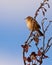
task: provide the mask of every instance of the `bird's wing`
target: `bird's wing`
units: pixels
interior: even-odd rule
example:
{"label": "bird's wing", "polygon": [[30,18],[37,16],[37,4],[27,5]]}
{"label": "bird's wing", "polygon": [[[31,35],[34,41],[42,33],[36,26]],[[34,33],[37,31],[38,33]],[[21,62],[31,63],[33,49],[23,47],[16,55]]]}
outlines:
{"label": "bird's wing", "polygon": [[35,19],[34,21],[39,29],[40,28],[41,28],[39,24]]}

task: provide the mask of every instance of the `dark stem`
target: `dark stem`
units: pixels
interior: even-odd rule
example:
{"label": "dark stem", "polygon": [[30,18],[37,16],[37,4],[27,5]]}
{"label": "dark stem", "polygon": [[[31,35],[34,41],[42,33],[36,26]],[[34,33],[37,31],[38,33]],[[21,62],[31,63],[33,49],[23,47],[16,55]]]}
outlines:
{"label": "dark stem", "polygon": [[48,29],[51,23],[50,21],[45,30],[45,33]]}
{"label": "dark stem", "polygon": [[[25,53],[23,48],[23,59],[25,57]],[[24,65],[26,65],[26,63],[24,59],[23,62],[24,60]]]}
{"label": "dark stem", "polygon": [[43,41],[43,51],[44,53],[45,41],[45,34],[44,32]]}
{"label": "dark stem", "polygon": [[41,63],[42,61],[42,56],[40,60],[41,60],[41,61],[39,65],[43,64]]}
{"label": "dark stem", "polygon": [[45,35],[44,24],[44,20],[47,20],[47,18],[44,18],[42,21],[42,28],[44,36],[43,37],[43,51],[44,53],[45,41]]}
{"label": "dark stem", "polygon": [[26,42],[25,42],[26,44],[32,35],[32,31],[31,31],[29,36]]}
{"label": "dark stem", "polygon": [[49,52],[48,51],[52,45],[52,43],[50,44],[51,39],[52,41],[52,37],[50,37],[47,43],[46,50],[45,48],[45,53]]}
{"label": "dark stem", "polygon": [[42,23],[42,28],[44,36],[43,37],[43,50],[44,52],[45,42],[45,33],[44,28]]}
{"label": "dark stem", "polygon": [[42,3],[41,4],[37,10],[36,10],[34,18],[35,20],[37,16],[39,11],[42,7],[44,4],[44,2]]}

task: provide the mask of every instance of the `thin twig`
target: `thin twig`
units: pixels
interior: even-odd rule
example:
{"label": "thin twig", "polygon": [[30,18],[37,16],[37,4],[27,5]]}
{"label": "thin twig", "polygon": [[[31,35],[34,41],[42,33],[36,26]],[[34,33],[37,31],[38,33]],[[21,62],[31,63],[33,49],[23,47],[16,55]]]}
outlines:
{"label": "thin twig", "polygon": [[43,18],[42,23],[41,21],[43,33],[44,34],[43,39],[43,50],[44,52],[45,42],[45,36],[44,25],[44,21],[48,19],[47,18]]}
{"label": "thin twig", "polygon": [[47,53],[52,45],[52,42],[51,45],[49,45],[45,53]]}
{"label": "thin twig", "polygon": [[[23,48],[23,59],[25,57],[25,53]],[[24,65],[26,65],[26,63],[24,59],[23,62],[24,60]]]}
{"label": "thin twig", "polygon": [[36,11],[35,14],[34,18],[35,20],[37,16],[39,11],[40,11],[40,8],[42,11],[42,8],[46,11],[41,13],[44,13],[43,16],[47,10],[43,7],[45,4],[49,7],[47,8],[50,8],[50,5],[44,0],[43,3],[41,3],[39,7]]}
{"label": "thin twig", "polygon": [[25,42],[26,44],[32,35],[32,31],[31,31],[29,36],[28,38]]}
{"label": "thin twig", "polygon": [[45,48],[45,53],[49,50],[52,45],[52,43],[50,44],[51,39],[52,41],[52,37],[50,37],[47,43],[46,50]]}
{"label": "thin twig", "polygon": [[43,50],[44,52],[45,40],[45,34],[43,25],[42,23],[42,28],[44,36],[43,37]]}
{"label": "thin twig", "polygon": [[39,65],[43,64],[42,63],[42,61],[43,55],[42,55],[39,60],[40,60],[40,64]]}
{"label": "thin twig", "polygon": [[45,30],[45,33],[49,27],[51,23],[50,21]]}
{"label": "thin twig", "polygon": [[33,40],[34,39],[29,39],[31,40],[28,42],[28,46]]}
{"label": "thin twig", "polygon": [[42,25],[42,29],[44,34],[45,33],[44,28],[44,23],[46,19],[47,21],[47,18],[43,18],[41,23]]}

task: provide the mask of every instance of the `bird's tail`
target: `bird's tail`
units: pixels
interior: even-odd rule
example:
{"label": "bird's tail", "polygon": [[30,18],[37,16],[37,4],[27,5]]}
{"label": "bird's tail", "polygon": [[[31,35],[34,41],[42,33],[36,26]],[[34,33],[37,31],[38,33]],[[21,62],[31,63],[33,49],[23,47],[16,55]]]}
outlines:
{"label": "bird's tail", "polygon": [[44,36],[44,35],[39,29],[38,32],[40,36]]}

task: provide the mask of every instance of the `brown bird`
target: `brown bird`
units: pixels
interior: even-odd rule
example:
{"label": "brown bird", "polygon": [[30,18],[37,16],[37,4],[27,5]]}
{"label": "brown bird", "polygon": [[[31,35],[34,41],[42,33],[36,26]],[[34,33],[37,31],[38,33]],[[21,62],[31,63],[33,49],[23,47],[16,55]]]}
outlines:
{"label": "brown bird", "polygon": [[40,26],[36,20],[32,17],[30,16],[29,16],[25,18],[28,29],[33,32],[36,31],[41,35],[39,36],[43,36],[43,34],[40,30],[41,27]]}

